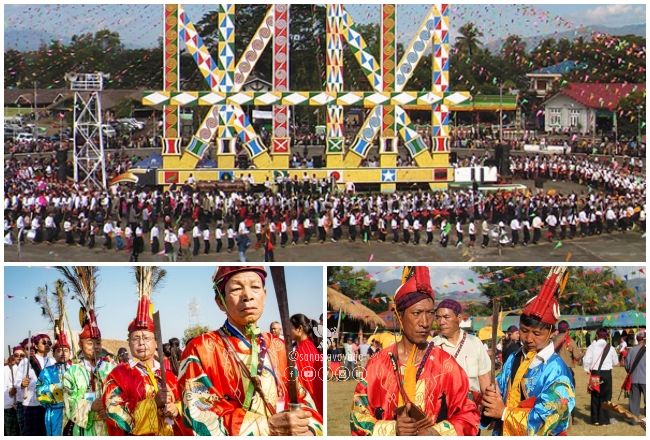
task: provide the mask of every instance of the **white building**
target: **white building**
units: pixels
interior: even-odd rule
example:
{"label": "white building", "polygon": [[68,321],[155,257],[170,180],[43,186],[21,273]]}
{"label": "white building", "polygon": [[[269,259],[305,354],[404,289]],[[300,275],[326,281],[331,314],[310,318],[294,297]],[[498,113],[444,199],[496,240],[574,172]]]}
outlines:
{"label": "white building", "polygon": [[621,99],[634,92],[645,90],[645,84],[603,83],[569,83],[566,87],[543,103],[544,110],[545,132],[570,132],[583,134],[592,133],[603,126],[616,127],[616,110]]}

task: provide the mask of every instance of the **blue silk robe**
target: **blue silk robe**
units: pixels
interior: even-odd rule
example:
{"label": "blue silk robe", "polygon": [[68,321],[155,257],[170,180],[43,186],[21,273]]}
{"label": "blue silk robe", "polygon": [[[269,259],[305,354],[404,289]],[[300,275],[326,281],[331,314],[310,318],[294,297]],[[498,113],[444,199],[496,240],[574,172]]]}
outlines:
{"label": "blue silk robe", "polygon": [[42,370],[38,378],[36,385],[36,392],[37,398],[41,405],[46,408],[45,417],[46,432],[48,436],[62,436],[63,425],[66,421],[64,415],[64,406],[63,397],[62,378],[68,365],[57,363]]}
{"label": "blue silk robe", "polygon": [[[572,376],[567,366],[557,354],[553,352],[546,361],[528,369],[522,380],[522,392],[521,401],[517,407],[506,409],[503,425],[503,435],[535,436],[544,435],[566,435],[570,420],[570,414],[575,406],[575,391],[572,381]],[[505,404],[510,390],[510,381],[515,355],[510,355],[496,380]],[[501,435],[495,429],[492,435]]]}

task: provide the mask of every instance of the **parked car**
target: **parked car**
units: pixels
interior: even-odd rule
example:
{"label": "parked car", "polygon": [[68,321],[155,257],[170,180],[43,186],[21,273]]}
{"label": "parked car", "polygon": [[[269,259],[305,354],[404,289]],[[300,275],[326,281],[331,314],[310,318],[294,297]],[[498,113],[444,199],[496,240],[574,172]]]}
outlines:
{"label": "parked car", "polygon": [[140,130],[145,128],[145,123],[134,118],[126,118],[127,123],[128,122],[137,129]]}
{"label": "parked car", "polygon": [[116,134],[116,130],[113,127],[108,124],[102,124],[102,131],[104,135],[105,136],[109,138],[115,137],[117,133]]}
{"label": "parked car", "polygon": [[23,132],[17,135],[15,139],[17,141],[20,143],[24,143],[33,141],[34,140],[33,133]]}

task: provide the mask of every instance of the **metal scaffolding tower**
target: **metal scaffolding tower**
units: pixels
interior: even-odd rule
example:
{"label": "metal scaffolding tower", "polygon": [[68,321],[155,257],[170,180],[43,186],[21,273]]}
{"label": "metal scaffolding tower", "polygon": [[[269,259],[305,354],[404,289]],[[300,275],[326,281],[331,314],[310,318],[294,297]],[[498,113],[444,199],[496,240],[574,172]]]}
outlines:
{"label": "metal scaffolding tower", "polygon": [[104,152],[104,137],[102,127],[101,91],[103,90],[103,79],[109,77],[101,72],[94,73],[71,73],[66,75],[66,79],[70,84],[71,90],[75,92],[74,100],[73,138],[74,152],[74,178],[75,182],[90,183],[106,190],[106,170]]}

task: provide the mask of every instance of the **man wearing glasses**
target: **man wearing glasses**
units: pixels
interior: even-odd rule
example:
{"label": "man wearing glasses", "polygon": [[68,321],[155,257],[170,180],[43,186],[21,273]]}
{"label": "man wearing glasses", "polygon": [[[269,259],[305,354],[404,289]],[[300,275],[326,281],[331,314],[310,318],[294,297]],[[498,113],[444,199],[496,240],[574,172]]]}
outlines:
{"label": "man wearing glasses", "polygon": [[13,348],[13,354],[9,357],[4,369],[5,374],[4,377],[4,399],[5,403],[4,410],[4,436],[16,436],[20,435],[23,415],[23,410],[22,406],[23,398],[22,388],[14,386],[18,365],[25,356],[25,353],[22,346],[17,346]]}
{"label": "man wearing glasses", "polygon": [[127,362],[118,364],[107,377],[102,398],[106,409],[106,423],[109,435],[148,435],[155,436],[190,435],[182,423],[180,396],[177,381],[171,370],[166,370],[165,379],[162,378],[160,364],[155,358],[157,347],[149,297],[143,294],[139,299],[136,317],[128,327],[128,343],[133,358]]}
{"label": "man wearing glasses", "polygon": [[36,392],[36,385],[38,377],[43,369],[55,364],[54,358],[48,356],[51,349],[52,343],[49,336],[45,334],[40,334],[33,337],[31,342],[35,351],[35,355],[22,359],[18,366],[14,384],[18,388],[22,388],[24,397],[23,401],[24,429],[21,435],[30,436],[46,436],[45,417],[45,409],[38,400]]}

